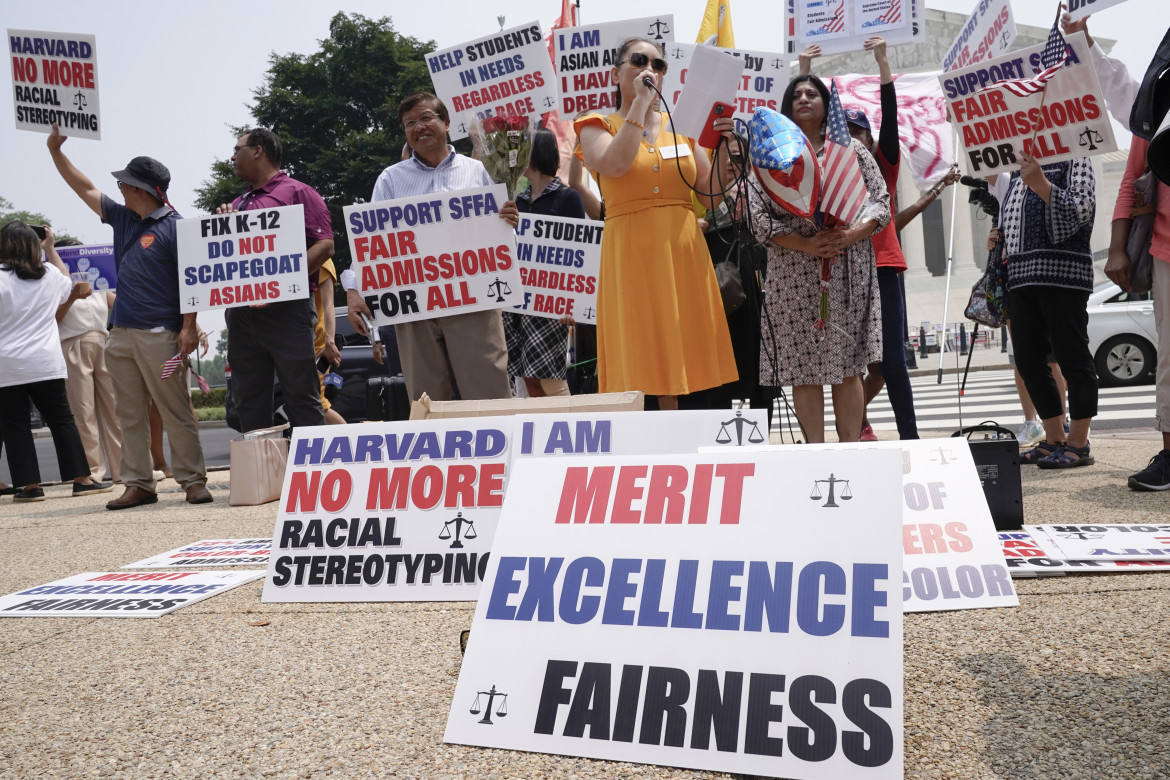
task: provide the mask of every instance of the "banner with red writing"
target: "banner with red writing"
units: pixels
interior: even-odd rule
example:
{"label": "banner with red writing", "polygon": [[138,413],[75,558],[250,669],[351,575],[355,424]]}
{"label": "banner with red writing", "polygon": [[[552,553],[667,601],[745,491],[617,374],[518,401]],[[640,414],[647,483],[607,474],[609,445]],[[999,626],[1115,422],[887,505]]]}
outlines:
{"label": "banner with red writing", "polygon": [[571,316],[577,323],[596,324],[597,312],[597,294],[603,222],[526,213],[521,215],[517,231],[517,255],[522,282],[523,300],[512,309],[517,313],[555,319]]}
{"label": "banner with red writing", "polygon": [[56,123],[62,135],[100,140],[100,119],[95,36],[82,34],[8,29],[8,35],[14,91],[15,127],[20,130],[49,133],[51,124]]}
{"label": "banner with red writing", "polygon": [[616,87],[610,80],[611,72],[616,66],[617,47],[627,38],[642,37],[661,44],[667,44],[674,39],[674,23],[672,14],[562,29],[555,32],[553,37],[558,85],[561,97],[560,111],[564,119],[570,119],[585,111],[607,114],[616,111],[615,96]]}

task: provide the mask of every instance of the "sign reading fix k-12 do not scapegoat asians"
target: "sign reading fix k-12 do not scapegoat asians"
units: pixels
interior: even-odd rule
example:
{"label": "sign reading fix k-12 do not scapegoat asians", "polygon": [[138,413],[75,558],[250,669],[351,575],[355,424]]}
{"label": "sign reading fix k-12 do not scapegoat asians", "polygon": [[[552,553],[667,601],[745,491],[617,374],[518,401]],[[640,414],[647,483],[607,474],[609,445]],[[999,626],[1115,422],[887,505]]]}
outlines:
{"label": "sign reading fix k-12 do not scapegoat asians", "polygon": [[503,183],[486,187],[435,193],[344,207],[343,212],[358,288],[379,326],[507,307],[521,303],[521,279],[516,258],[516,238],[512,227],[499,214],[508,197]]}
{"label": "sign reading fix k-12 do not scapegoat asians", "polygon": [[[903,715],[900,455],[892,452],[725,452],[714,454],[517,460],[447,723],[446,742],[787,778],[901,778],[903,766]],[[810,490],[820,490],[821,501],[808,501]]]}
{"label": "sign reading fix k-12 do not scapegoat asians", "polygon": [[188,313],[308,298],[309,284],[303,206],[296,204],[276,208],[241,211],[183,219],[178,222],[177,231],[181,313]]}

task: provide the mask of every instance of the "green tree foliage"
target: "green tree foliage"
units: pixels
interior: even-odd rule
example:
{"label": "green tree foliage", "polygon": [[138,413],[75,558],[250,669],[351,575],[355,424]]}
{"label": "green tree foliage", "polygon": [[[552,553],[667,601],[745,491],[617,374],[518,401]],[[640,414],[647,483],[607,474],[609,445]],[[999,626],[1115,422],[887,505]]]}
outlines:
{"label": "green tree foliage", "polygon": [[[249,111],[258,126],[270,127],[283,139],[283,170],[317,189],[328,204],[333,219],[335,256],[339,269],[349,266],[349,255],[342,217],[342,207],[368,200],[376,178],[385,167],[399,160],[406,137],[396,114],[400,99],[415,91],[433,89],[423,55],[435,49],[434,41],[425,42],[396,33],[389,17],[374,21],[361,15],[336,14],[330,22],[329,36],[314,54],[271,55],[269,69]],[[232,175],[230,161],[218,160],[212,166],[212,176],[197,192],[197,206],[208,211],[235,197],[247,188]],[[224,139],[225,147],[248,128],[233,128],[233,137]]]}
{"label": "green tree foliage", "polygon": [[[20,210],[16,210],[13,203],[0,196],[0,225],[6,224],[16,218],[29,225],[46,225],[53,226],[52,221],[43,214]],[[74,236],[54,229],[54,236],[56,240],[77,240]]]}

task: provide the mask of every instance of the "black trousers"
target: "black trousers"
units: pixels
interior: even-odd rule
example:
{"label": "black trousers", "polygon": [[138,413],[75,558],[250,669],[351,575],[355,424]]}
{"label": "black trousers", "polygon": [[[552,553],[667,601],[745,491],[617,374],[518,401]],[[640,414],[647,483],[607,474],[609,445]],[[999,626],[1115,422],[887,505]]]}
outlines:
{"label": "black trousers", "polygon": [[0,435],[6,448],[12,484],[18,487],[41,483],[41,478],[31,426],[30,399],[52,432],[61,478],[66,481],[91,474],[67,398],[64,378],[38,382],[0,388]]}
{"label": "black trousers", "polygon": [[1087,304],[1089,293],[1085,291],[1046,286],[1027,286],[1010,290],[1008,297],[1008,308],[1017,367],[1041,419],[1061,416],[1061,405],[1059,391],[1048,365],[1049,355],[1053,355],[1067,382],[1069,418],[1074,419],[1092,418],[1098,413],[1098,384],[1094,361],[1088,347],[1087,325],[1088,321]]}

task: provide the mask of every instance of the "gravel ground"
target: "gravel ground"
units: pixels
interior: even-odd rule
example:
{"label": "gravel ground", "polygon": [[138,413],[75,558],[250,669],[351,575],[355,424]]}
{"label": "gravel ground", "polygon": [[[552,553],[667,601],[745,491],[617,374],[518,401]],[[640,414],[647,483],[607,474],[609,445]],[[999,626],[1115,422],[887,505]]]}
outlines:
{"label": "gravel ground", "polygon": [[[442,734],[459,667],[458,632],[472,621],[471,604],[261,604],[259,580],[155,620],[35,618],[0,622],[0,778],[718,778],[732,775],[443,744]],[[1170,614],[1170,572],[1017,580],[1020,608],[907,615],[905,623],[905,776],[912,778],[1162,778],[1170,776],[1170,661],[1164,615]],[[109,495],[73,499],[65,486],[50,487],[44,504],[0,504],[0,594],[85,571],[107,570],[198,539],[268,536],[274,526],[276,505],[237,509],[227,506],[227,472],[214,472],[212,505],[188,506],[173,482],[163,483],[158,505],[115,513],[103,510]],[[1170,494],[1138,494],[1124,488],[1124,477],[1144,465],[1157,446],[1145,435],[1094,440],[1096,466],[1064,472],[1023,472],[1027,521],[1164,522],[1170,515]]]}

